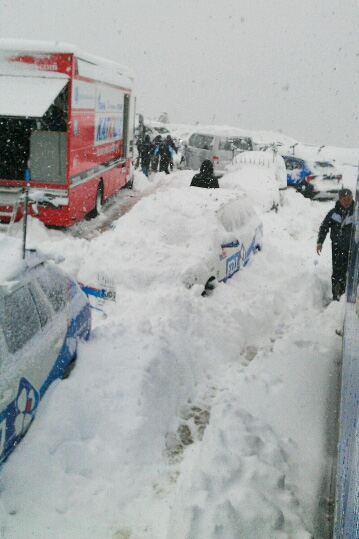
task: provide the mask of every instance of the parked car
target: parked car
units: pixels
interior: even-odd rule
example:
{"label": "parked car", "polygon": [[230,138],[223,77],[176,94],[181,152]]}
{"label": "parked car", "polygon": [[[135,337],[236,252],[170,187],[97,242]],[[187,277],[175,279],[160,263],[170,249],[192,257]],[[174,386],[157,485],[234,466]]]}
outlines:
{"label": "parked car", "polygon": [[249,151],[238,154],[234,159],[232,164],[227,166],[227,171],[220,180],[220,187],[235,190],[245,191],[251,204],[261,212],[277,211],[284,201],[285,193],[287,189],[286,171],[284,162],[282,157],[276,153],[269,151]]}
{"label": "parked car", "polygon": [[170,132],[167,128],[160,126],[161,127],[147,126],[145,128],[145,134],[150,136],[151,141],[157,136],[161,134],[162,138],[166,138],[166,136],[170,134]]}
{"label": "parked car", "polygon": [[184,158],[187,168],[195,170],[199,170],[202,163],[206,158],[212,160],[214,167],[214,172],[217,177],[221,177],[225,172],[226,166],[232,162],[237,153],[253,149],[252,140],[249,136],[240,135],[235,133],[229,133],[227,129],[227,132],[210,133],[205,131],[201,132],[195,132],[189,137],[188,141],[184,146]]}
{"label": "parked car", "polygon": [[[118,220],[108,239],[108,243],[102,248],[96,241],[91,243],[78,273],[78,278],[92,296],[91,301],[94,306],[108,312],[114,309],[114,301],[124,301],[118,286],[139,290],[152,286],[178,290],[195,286],[194,293],[204,293],[217,281],[225,281],[245,266],[253,253],[262,248],[262,222],[243,190],[211,189],[189,186],[191,173],[175,176],[166,190],[158,190],[152,195],[142,198],[125,218]],[[154,216],[160,214],[165,225],[162,229],[154,228]],[[110,250],[112,254],[110,262],[103,265],[105,253]]]}
{"label": "parked car", "polygon": [[263,236],[263,225],[256,211],[245,194],[238,196],[238,193],[234,198],[221,205],[216,214],[219,227],[225,231],[223,237],[220,242],[217,235],[213,235],[212,242],[212,247],[208,252],[206,264],[194,268],[186,274],[185,285],[190,288],[195,284],[204,284],[204,290],[202,295],[207,295],[215,286],[216,282],[225,282],[241,269],[246,266],[251,256],[262,248]]}
{"label": "parked car", "polygon": [[6,236],[0,239],[1,260],[0,265],[0,463],[4,461],[26,432],[36,413],[40,401],[46,390],[55,379],[66,376],[73,365],[77,352],[78,341],[90,337],[91,316],[88,299],[76,282],[54,264],[40,256],[35,252],[27,252],[24,261],[21,256],[21,248],[14,239]]}
{"label": "parked car", "polygon": [[287,173],[284,159],[278,153],[271,151],[244,151],[236,156],[234,159],[233,166],[227,168],[232,171],[237,164],[248,165],[256,167],[260,167],[270,169],[272,170],[279,190],[284,191],[287,189]]}
{"label": "parked car", "polygon": [[302,193],[305,197],[315,200],[319,200],[336,199],[339,191],[341,187],[342,175],[330,161],[319,161],[309,162],[293,156],[283,156],[287,171],[287,184],[296,187],[297,191]]}

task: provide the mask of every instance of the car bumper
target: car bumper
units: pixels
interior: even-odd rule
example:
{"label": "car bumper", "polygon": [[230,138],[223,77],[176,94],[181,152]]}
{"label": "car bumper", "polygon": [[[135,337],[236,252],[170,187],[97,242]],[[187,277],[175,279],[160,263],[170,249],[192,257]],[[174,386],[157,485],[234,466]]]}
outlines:
{"label": "car bumper", "polygon": [[312,198],[312,200],[337,200],[338,198],[339,189],[335,191],[331,191],[315,192]]}

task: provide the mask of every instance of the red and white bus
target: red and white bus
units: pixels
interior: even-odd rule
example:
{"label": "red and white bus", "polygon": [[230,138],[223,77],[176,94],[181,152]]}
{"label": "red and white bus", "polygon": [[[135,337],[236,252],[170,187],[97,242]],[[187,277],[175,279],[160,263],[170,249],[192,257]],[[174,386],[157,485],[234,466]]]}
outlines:
{"label": "red and white bus", "polygon": [[30,214],[37,217],[47,225],[64,226],[72,225],[91,212],[98,213],[103,202],[124,186],[132,187],[133,178],[132,164],[134,141],[135,100],[133,94],[133,72],[117,63],[83,53],[75,47],[65,44],[1,39],[0,44],[0,221],[9,222],[15,211],[17,220],[21,217],[21,205],[16,205],[25,187],[29,189]]}

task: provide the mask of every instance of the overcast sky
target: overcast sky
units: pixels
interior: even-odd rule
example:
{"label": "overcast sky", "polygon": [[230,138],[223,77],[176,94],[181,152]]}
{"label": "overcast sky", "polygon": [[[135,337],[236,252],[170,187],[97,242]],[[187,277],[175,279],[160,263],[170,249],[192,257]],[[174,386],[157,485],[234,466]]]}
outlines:
{"label": "overcast sky", "polygon": [[307,143],[332,145],[359,148],[359,98],[358,94],[359,54],[359,0],[226,0],[51,0],[0,0],[0,36],[24,39],[55,40],[74,44],[90,53],[100,55],[127,65],[135,71],[136,79],[137,111],[153,118],[166,111],[172,123],[193,123],[226,124],[253,130],[279,131]]}

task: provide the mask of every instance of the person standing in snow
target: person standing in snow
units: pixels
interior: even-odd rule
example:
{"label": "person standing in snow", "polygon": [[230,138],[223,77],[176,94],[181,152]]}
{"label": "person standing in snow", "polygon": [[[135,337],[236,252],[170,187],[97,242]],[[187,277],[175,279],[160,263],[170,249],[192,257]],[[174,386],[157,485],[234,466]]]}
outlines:
{"label": "person standing in snow", "polygon": [[213,171],[213,165],[212,161],[207,159],[208,160],[204,160],[200,168],[200,172],[193,177],[190,185],[192,186],[206,188],[219,188],[219,184],[218,179],[214,176]]}
{"label": "person standing in snow", "polygon": [[341,296],[345,293],[346,285],[346,279],[348,264],[353,221],[354,202],[351,190],[343,188],[338,193],[339,198],[333,209],[329,211],[320,226],[317,243],[317,252],[319,256],[325,239],[330,229],[330,236],[332,243],[332,288],[333,300],[339,301]]}
{"label": "person standing in snow", "polygon": [[[177,154],[177,148],[171,136],[172,135],[167,135],[167,143],[172,147],[173,151]],[[173,160],[173,156],[170,161],[170,170],[173,171],[174,164]]]}
{"label": "person standing in snow", "polygon": [[141,146],[140,151],[141,161],[142,167],[142,171],[148,178],[150,166],[152,153],[152,145],[150,140],[150,136],[147,134]]}
{"label": "person standing in snow", "polygon": [[152,171],[157,172],[159,164],[160,148],[162,144],[162,139],[161,135],[157,135],[154,139],[152,143]]}
{"label": "person standing in snow", "polygon": [[167,139],[164,139],[161,145],[157,146],[153,155],[156,156],[158,152],[160,156],[160,172],[164,171],[167,175],[169,172],[168,168],[170,163],[173,159],[174,151],[171,145]]}

